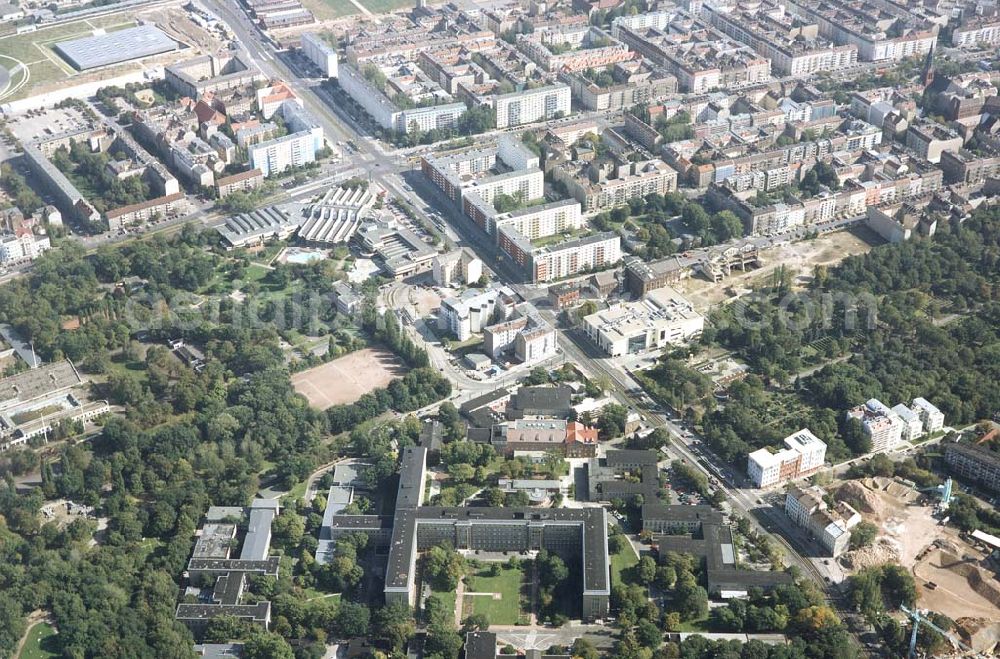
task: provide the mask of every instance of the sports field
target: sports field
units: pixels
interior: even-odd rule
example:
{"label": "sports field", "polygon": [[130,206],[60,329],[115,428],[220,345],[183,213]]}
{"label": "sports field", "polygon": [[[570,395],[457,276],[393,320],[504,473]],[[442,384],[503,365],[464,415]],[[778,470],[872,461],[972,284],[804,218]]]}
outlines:
{"label": "sports field", "polygon": [[305,396],[312,406],[324,410],[335,405],[352,403],[363,395],[377,388],[384,387],[393,380],[404,375],[407,371],[406,366],[391,352],[376,348],[367,348],[349,354],[317,367],[292,375],[292,384],[296,391]]}

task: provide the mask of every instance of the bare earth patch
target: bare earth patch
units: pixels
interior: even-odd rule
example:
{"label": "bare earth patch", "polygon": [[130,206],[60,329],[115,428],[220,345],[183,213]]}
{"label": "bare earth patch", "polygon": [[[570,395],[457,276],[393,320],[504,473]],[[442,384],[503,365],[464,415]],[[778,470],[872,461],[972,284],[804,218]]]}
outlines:
{"label": "bare earth patch", "polygon": [[955,528],[942,525],[934,515],[934,506],[920,504],[918,494],[910,488],[886,478],[874,478],[848,482],[838,490],[837,497],[851,503],[866,520],[876,524],[882,531],[873,546],[844,554],[839,561],[852,571],[884,564],[898,564],[911,571],[915,578],[918,594],[917,607],[942,613],[955,620],[975,619],[976,623],[972,628],[987,628],[989,637],[1000,618],[1000,582],[994,576],[982,552],[965,541]]}
{"label": "bare earth patch", "polygon": [[676,284],[676,288],[702,313],[732,297],[734,292],[767,284],[777,267],[784,266],[791,272],[794,284],[798,286],[807,285],[812,277],[814,267],[818,265],[834,266],[848,256],[868,252],[873,245],[863,237],[852,231],[839,231],[822,235],[812,240],[805,240],[790,244],[783,244],[761,252],[762,267],[744,273],[738,270],[718,284],[712,283],[700,276],[693,276]]}
{"label": "bare earth patch", "polygon": [[364,394],[387,385],[393,380],[404,375],[408,369],[392,352],[378,348],[367,348],[349,354],[317,367],[292,375],[292,384],[296,391],[305,396],[312,406],[324,410],[335,405],[352,403],[357,400]]}

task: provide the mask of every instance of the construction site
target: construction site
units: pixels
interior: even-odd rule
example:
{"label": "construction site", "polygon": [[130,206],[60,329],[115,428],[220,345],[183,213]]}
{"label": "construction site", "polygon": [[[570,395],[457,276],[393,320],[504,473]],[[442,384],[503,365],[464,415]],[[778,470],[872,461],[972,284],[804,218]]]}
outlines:
{"label": "construction site", "polygon": [[[881,531],[870,546],[844,553],[837,561],[847,574],[886,564],[900,564],[913,574],[918,592],[917,608],[946,615],[956,623],[955,631],[960,639],[978,653],[993,653],[1000,642],[1000,561],[995,556],[1000,547],[1000,539],[978,532],[972,538],[947,525],[947,510],[942,503],[945,498],[939,492],[918,490],[913,484],[896,479],[876,477],[844,482],[836,490],[835,498],[847,502]],[[950,483],[946,491],[950,497]]]}

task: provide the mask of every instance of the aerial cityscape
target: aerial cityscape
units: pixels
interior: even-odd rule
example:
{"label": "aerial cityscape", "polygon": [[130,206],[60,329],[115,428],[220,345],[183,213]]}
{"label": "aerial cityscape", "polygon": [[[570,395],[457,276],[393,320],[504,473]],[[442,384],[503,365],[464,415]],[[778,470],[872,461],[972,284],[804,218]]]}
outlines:
{"label": "aerial cityscape", "polygon": [[996,0],[163,0],[2,0],[0,20],[0,658],[64,659],[832,659],[1000,657],[1000,3]]}

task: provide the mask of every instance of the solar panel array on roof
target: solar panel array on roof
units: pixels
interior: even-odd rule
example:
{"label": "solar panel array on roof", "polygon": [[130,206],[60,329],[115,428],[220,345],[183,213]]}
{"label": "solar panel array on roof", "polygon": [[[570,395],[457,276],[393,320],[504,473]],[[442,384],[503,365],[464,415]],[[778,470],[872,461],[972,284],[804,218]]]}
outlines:
{"label": "solar panel array on roof", "polygon": [[128,61],[135,59],[177,50],[179,44],[153,25],[143,25],[100,35],[60,42],[55,45],[55,50],[75,68],[80,71]]}

